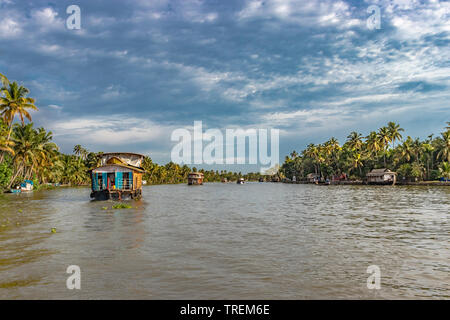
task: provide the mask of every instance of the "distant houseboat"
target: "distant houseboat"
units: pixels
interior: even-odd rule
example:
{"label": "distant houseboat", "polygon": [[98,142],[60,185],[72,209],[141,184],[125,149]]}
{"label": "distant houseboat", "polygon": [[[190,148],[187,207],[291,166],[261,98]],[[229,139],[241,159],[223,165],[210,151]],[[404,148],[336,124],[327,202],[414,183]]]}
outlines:
{"label": "distant houseboat", "polygon": [[100,166],[94,169],[90,170],[92,186],[91,198],[98,200],[107,200],[112,199],[114,200],[137,199],[142,196],[142,177],[145,172],[141,166],[144,156],[139,154],[131,153],[105,153],[101,155],[101,162]]}
{"label": "distant houseboat", "polygon": [[220,181],[223,183],[227,183],[228,182],[227,178],[224,178]]}
{"label": "distant houseboat", "polygon": [[244,184],[245,181],[244,178],[238,178],[237,183],[238,184]]}
{"label": "distant houseboat", "polygon": [[368,184],[389,185],[394,185],[396,182],[397,173],[385,168],[381,168],[383,169],[374,169],[370,172],[367,175],[367,180]]}
{"label": "distant houseboat", "polygon": [[202,185],[203,183],[204,176],[203,173],[197,172],[190,172],[188,176],[188,185]]}

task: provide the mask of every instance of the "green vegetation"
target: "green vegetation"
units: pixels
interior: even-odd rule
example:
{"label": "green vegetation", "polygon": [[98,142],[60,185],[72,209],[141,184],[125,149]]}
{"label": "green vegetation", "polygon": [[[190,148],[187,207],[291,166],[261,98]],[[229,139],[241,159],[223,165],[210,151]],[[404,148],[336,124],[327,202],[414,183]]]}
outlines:
{"label": "green vegetation", "polygon": [[118,203],[120,204],[116,204],[112,206],[112,209],[129,209],[134,208],[131,205],[123,203]]}
{"label": "green vegetation", "polygon": [[[299,179],[305,178],[308,173],[315,173],[325,178],[345,173],[352,179],[363,179],[371,169],[385,167],[398,172],[400,180],[433,180],[441,177],[450,178],[450,122],[439,137],[430,136],[423,141],[409,137],[403,140],[402,134],[403,130],[397,123],[389,122],[387,126],[371,132],[365,137],[356,132],[352,132],[342,147],[334,137],[322,144],[310,144],[300,155],[293,151],[285,160],[278,173],[273,172],[277,178],[295,176]],[[25,179],[33,180],[36,189],[50,188],[49,184],[78,185],[88,185],[90,181],[88,170],[98,166],[102,152],[91,152],[79,145],[75,145],[72,156],[60,153],[58,147],[52,140],[52,132],[48,132],[43,128],[34,128],[32,123],[25,124],[25,119],[32,120],[29,110],[37,110],[34,99],[29,97],[29,90],[15,82],[10,82],[4,75],[0,74],[1,85],[0,92],[0,189],[7,189],[20,183]],[[181,166],[172,162],[162,165],[155,164],[150,157],[145,157],[142,166],[146,172],[142,178],[150,184],[186,183],[189,172],[198,170],[185,165]],[[249,181],[255,181],[262,177],[259,173],[246,174],[231,172],[199,169],[203,173],[205,182],[235,181],[241,177]],[[16,118],[21,121],[13,123]]]}
{"label": "green vegetation", "polygon": [[[170,184],[183,183],[187,182],[188,174],[192,171],[198,171],[195,167],[191,169],[186,165],[181,166],[175,163],[170,162],[163,166],[152,162],[151,157],[144,157],[143,166],[146,172],[142,178],[147,181],[148,184]],[[250,173],[246,174],[231,172],[224,170],[219,171],[199,169],[198,172],[204,173],[204,182],[220,182],[225,178],[229,181],[235,181],[241,177],[248,181],[256,181],[262,176],[258,173]]]}
{"label": "green vegetation", "polygon": [[[1,85],[0,92],[0,189],[6,189],[21,183],[25,179],[33,180],[35,189],[52,188],[48,184],[59,183],[65,185],[88,185],[90,181],[88,170],[99,166],[101,152],[90,152],[80,145],[75,145],[72,156],[60,153],[58,147],[52,140],[52,132],[48,132],[43,128],[34,128],[29,110],[37,110],[34,99],[29,97],[29,90],[15,82],[10,82],[4,75],[0,74]],[[183,183],[187,181],[188,173],[192,171],[187,165],[181,166],[172,162],[162,166],[152,162],[151,157],[145,157],[143,168],[147,171],[143,178],[150,184]],[[225,178],[232,181],[242,177],[248,180],[259,180],[260,174],[245,174],[223,171],[206,171],[202,169],[205,182],[218,182]],[[14,124],[16,115],[20,121]],[[25,119],[31,122],[25,125]]]}
{"label": "green vegetation", "polygon": [[387,168],[398,173],[400,181],[412,181],[435,180],[441,177],[450,178],[450,121],[440,136],[434,138],[431,134],[426,140],[414,139],[409,136],[402,140],[403,129],[397,124],[390,121],[387,126],[380,128],[377,132],[372,131],[365,138],[359,133],[353,132],[347,137],[347,141],[341,146],[334,137],[322,144],[311,144],[300,154],[294,151],[285,160],[280,170],[286,177],[292,179],[293,175],[298,179],[306,178],[307,174],[314,173],[324,178],[328,178],[345,173],[351,179],[359,180],[364,179],[367,173],[374,168]]}

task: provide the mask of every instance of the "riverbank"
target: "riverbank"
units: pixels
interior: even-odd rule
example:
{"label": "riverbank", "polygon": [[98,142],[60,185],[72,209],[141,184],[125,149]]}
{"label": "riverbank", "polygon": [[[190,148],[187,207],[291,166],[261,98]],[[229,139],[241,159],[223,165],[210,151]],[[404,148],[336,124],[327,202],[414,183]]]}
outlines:
{"label": "riverbank", "polygon": [[[445,182],[439,181],[430,181],[408,182],[403,182],[399,181],[394,185],[399,186],[450,186],[450,181]],[[364,181],[332,181],[331,180],[330,185],[369,185]],[[315,184],[314,182],[304,181],[295,181],[297,182],[289,181],[283,181],[283,183],[294,184]],[[325,183],[321,183],[319,184],[323,184]]]}

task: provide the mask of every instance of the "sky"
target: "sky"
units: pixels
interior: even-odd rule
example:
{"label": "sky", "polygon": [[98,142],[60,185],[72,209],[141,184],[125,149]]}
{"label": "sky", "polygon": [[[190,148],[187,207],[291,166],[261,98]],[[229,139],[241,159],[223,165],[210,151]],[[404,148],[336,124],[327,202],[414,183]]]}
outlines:
{"label": "sky", "polygon": [[[301,151],[308,143],[321,143],[333,136],[343,143],[352,130],[366,135],[391,121],[399,123],[409,136],[425,138],[431,133],[438,134],[450,119],[450,1],[386,0],[354,1],[318,0],[217,0],[205,1],[133,0],[62,1],[0,0],[0,72],[30,89],[30,96],[35,98],[39,111],[32,114],[34,123],[51,131],[62,152],[71,153],[74,145],[80,144],[92,151],[126,151],[148,154],[155,162],[166,163],[176,142],[171,141],[171,133],[178,128],[192,128],[195,121],[202,121],[204,129],[213,128],[280,129],[280,161],[293,150]],[[81,30],[66,28],[66,8],[71,5],[78,5],[81,11]],[[374,5],[380,10],[379,28],[368,20],[377,12],[367,9]]]}

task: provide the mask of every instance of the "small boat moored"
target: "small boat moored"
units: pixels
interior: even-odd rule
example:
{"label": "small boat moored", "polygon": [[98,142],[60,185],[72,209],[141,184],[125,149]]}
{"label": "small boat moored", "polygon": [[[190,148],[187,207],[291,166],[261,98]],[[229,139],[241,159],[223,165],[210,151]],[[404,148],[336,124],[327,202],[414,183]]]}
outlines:
{"label": "small boat moored", "polygon": [[34,186],[33,181],[29,180],[24,180],[24,182],[20,184],[20,188],[21,192],[29,192],[33,191]]}
{"label": "small boat moored", "polygon": [[244,178],[238,178],[237,183],[238,184],[244,184],[245,181]]}
{"label": "small boat moored", "polygon": [[9,193],[21,193],[21,190],[19,186],[15,187],[17,188],[11,188],[9,191]]}

